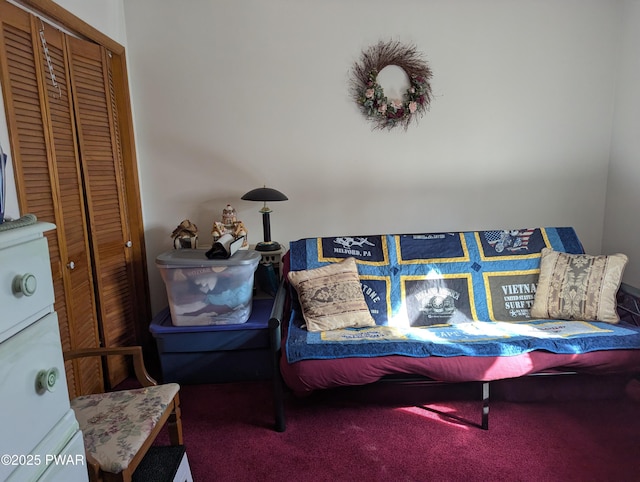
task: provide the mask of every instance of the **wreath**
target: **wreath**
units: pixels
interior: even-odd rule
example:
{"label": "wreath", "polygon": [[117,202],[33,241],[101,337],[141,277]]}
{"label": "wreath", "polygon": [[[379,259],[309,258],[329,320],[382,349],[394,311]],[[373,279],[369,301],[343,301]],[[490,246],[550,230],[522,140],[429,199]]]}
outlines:
{"label": "wreath", "polygon": [[[396,41],[380,42],[362,52],[361,60],[354,65],[351,82],[351,93],[363,114],[374,123],[374,129],[391,129],[397,126],[403,126],[405,131],[413,120],[417,121],[429,108],[432,98],[430,82],[432,71],[414,46],[406,45]],[[378,74],[381,70],[390,65],[398,66],[407,74],[410,84],[402,99],[387,99],[381,86],[377,81]]]}

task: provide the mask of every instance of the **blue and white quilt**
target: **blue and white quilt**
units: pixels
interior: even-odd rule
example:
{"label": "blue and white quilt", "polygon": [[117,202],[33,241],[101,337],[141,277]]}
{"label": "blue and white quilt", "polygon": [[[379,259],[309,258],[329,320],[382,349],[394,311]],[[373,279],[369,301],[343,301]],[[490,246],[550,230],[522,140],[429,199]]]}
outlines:
{"label": "blue and white quilt", "polygon": [[295,241],[290,244],[290,265],[292,271],[317,268],[350,257],[356,259],[363,292],[371,313],[378,326],[374,328],[337,330],[329,332],[312,333],[301,327],[301,316],[293,316],[288,330],[286,350],[289,363],[301,360],[357,356],[364,357],[389,355],[426,356],[494,356],[511,355],[542,349],[558,353],[580,353],[602,349],[640,348],[640,330],[635,327],[583,321],[531,320],[529,313],[534,299],[539,272],[540,254],[543,247],[575,254],[584,253],[583,248],[573,228],[529,228],[510,230],[312,238]]}
{"label": "blue and white quilt", "polygon": [[286,343],[287,360],[291,363],[302,360],[399,355],[418,357],[438,356],[442,357],[465,356],[511,356],[538,350],[545,350],[553,353],[568,354],[577,354],[601,350],[626,349],[640,349],[640,327],[624,324],[617,325],[600,322],[552,320],[534,320],[527,322],[470,322],[453,325],[437,325],[426,327],[397,328],[388,326],[356,329],[344,329],[322,332],[309,332],[301,327],[292,316]]}

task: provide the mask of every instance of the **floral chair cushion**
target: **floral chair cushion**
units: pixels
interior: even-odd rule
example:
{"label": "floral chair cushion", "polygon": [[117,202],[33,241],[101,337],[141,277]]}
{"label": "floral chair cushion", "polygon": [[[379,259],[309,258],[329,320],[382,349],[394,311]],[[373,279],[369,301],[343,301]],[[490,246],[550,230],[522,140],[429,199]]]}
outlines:
{"label": "floral chair cushion", "polygon": [[99,463],[102,470],[111,473],[119,473],[126,469],[155,426],[167,407],[179,390],[179,384],[169,383],[163,385],[82,396],[76,398],[70,402],[84,436],[85,450]]}

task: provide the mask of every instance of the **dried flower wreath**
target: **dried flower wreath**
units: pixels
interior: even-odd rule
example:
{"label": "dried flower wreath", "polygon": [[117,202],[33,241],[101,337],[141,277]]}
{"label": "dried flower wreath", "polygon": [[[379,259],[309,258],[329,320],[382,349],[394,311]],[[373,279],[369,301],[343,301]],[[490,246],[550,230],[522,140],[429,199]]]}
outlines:
{"label": "dried flower wreath", "polygon": [[[361,60],[353,67],[351,83],[351,94],[365,116],[373,122],[375,129],[391,129],[397,126],[403,126],[405,131],[413,120],[417,121],[429,108],[432,98],[431,86],[429,82],[432,77],[432,71],[417,50],[415,46],[405,45],[397,41],[380,42],[362,52]],[[393,64],[403,69],[409,79],[410,85],[402,99],[387,99],[382,88],[377,81],[377,76],[382,69]]]}

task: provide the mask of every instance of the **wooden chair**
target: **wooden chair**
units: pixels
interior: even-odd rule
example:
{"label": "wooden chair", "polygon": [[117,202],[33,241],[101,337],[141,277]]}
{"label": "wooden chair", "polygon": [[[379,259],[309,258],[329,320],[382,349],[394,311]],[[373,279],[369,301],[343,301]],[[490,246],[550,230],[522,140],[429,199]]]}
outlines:
{"label": "wooden chair", "polygon": [[159,384],[147,373],[140,346],[128,347],[84,349],[71,350],[64,353],[65,361],[88,356],[132,355],[135,375],[142,388],[139,388],[79,396],[70,402],[83,433],[86,457],[90,480],[103,482],[116,481],[131,481],[133,473],[151,446],[166,422],[169,432],[171,445],[182,445],[183,441],[179,399],[179,385],[174,383]]}

